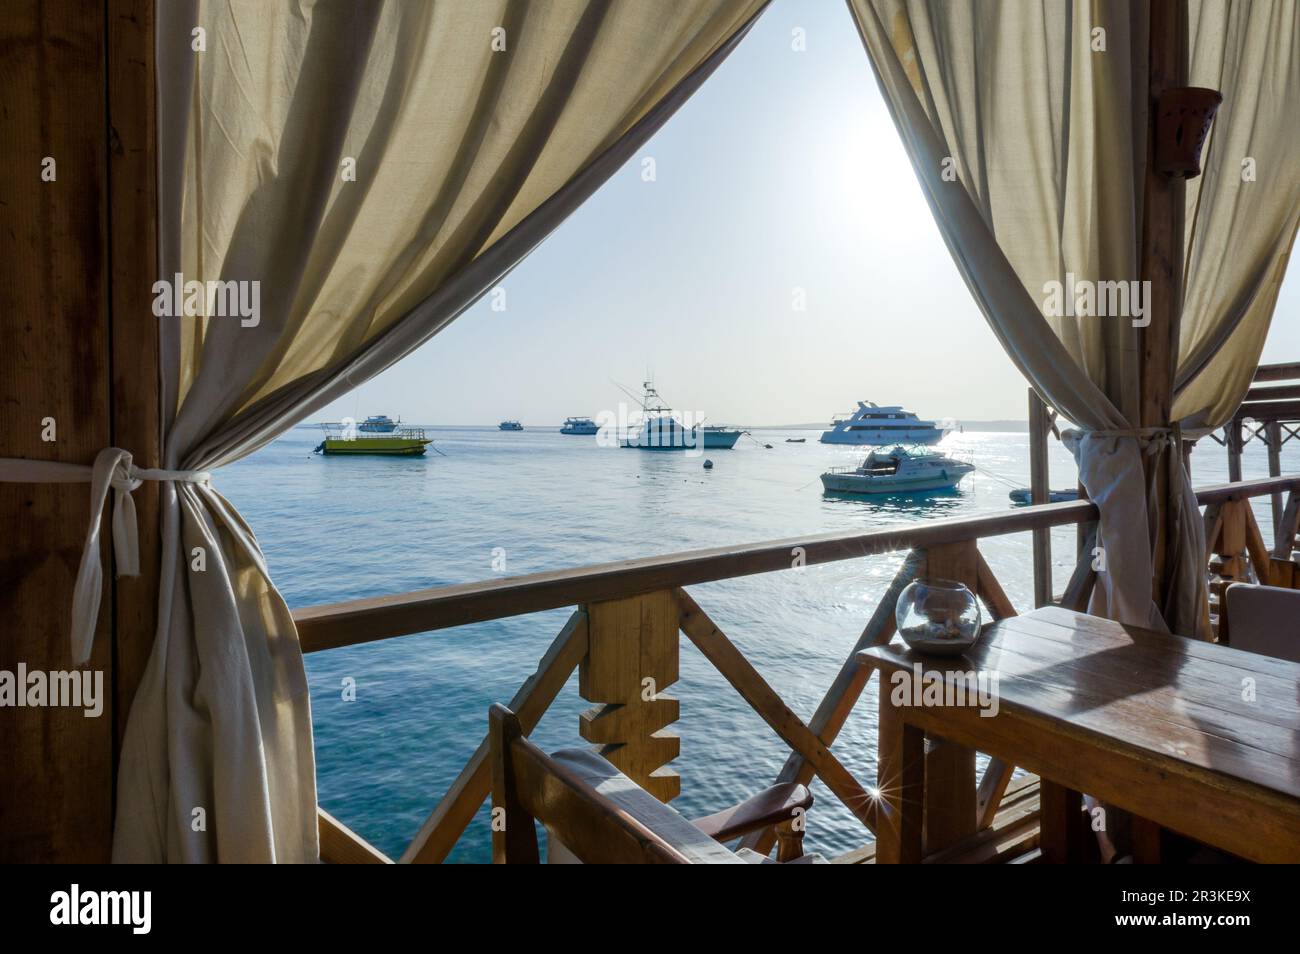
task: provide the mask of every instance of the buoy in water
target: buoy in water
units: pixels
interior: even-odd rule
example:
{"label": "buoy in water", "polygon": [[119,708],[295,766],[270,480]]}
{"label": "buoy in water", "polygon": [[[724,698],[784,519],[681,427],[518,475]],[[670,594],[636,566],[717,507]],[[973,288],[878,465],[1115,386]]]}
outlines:
{"label": "buoy in water", "polygon": [[705,459],[703,463],[703,468],[707,470],[711,470],[714,466],[711,459]]}

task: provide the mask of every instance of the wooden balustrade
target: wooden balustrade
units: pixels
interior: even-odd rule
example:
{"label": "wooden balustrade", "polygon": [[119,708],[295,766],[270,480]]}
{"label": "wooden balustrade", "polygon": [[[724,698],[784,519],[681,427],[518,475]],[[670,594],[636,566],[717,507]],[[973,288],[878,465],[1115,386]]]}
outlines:
{"label": "wooden balustrade", "polygon": [[[981,538],[1079,523],[1086,543],[1060,604],[1083,609],[1097,577],[1091,562],[1098,510],[1083,500],[853,534],[835,534],[705,550],[308,608],[294,613],[304,651],[309,652],[566,606],[578,606],[510,704],[524,733],[530,733],[575,670],[579,672],[579,695],[597,705],[580,715],[578,733],[634,780],[666,803],[680,793],[680,779],[671,765],[681,746],[671,727],[679,715],[678,701],[663,691],[679,679],[679,633],[684,633],[791,751],[776,781],[809,783],[816,776],[872,832],[881,822],[881,804],[832,751],[835,740],[866,686],[867,674],[853,659],[859,650],[890,641],[895,631],[895,603],[904,586],[920,575],[961,581],[975,592],[994,620],[1017,612],[977,547]],[[905,550],[904,561],[809,721],[796,715],[684,588],[696,583]],[[1239,580],[1249,565],[1263,579],[1280,580],[1282,563],[1289,567],[1300,518],[1300,475],[1205,488],[1197,496],[1206,509],[1207,541],[1224,574]],[[991,825],[1015,768],[993,758],[977,783],[975,751],[946,743],[925,753],[925,777],[946,781],[929,789],[924,840],[926,853],[944,851]],[[399,860],[405,863],[444,860],[490,793],[487,734]],[[322,858],[328,861],[382,863],[390,860],[322,810],[320,819]],[[1251,497],[1288,493],[1283,523],[1270,556],[1250,508]],[[766,854],[776,837],[770,830],[747,836],[742,843]]]}

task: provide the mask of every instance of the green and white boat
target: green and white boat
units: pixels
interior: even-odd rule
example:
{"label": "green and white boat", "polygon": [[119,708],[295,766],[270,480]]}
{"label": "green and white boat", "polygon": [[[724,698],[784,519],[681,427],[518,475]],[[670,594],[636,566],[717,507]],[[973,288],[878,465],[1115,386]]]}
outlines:
{"label": "green and white boat", "polygon": [[427,439],[423,428],[401,427],[386,433],[373,433],[364,431],[351,424],[328,422],[319,425],[326,433],[325,439],[314,449],[315,453],[334,455],[420,456],[425,454],[427,445],[432,444],[432,439]]}

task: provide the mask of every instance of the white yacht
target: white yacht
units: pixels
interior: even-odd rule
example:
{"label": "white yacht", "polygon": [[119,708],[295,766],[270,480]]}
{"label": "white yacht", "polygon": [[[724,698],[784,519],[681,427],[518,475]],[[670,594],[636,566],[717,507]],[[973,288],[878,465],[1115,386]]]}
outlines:
{"label": "white yacht", "polygon": [[933,421],[920,420],[915,413],[898,406],[880,406],[872,402],[859,401],[857,410],[850,415],[837,416],[831,423],[831,428],[821,434],[820,442],[830,444],[869,445],[914,444],[927,445],[939,442],[951,428],[942,426]]}
{"label": "white yacht", "polygon": [[719,425],[695,425],[689,428],[677,418],[670,407],[666,406],[651,382],[646,380],[643,384],[644,395],[639,401],[642,411],[641,421],[635,430],[630,431],[621,442],[622,447],[650,450],[720,449],[732,449],[741,435],[740,430]]}
{"label": "white yacht", "polygon": [[597,435],[600,427],[589,417],[568,417],[560,429],[560,434],[571,435]]}
{"label": "white yacht", "polygon": [[908,493],[952,489],[975,468],[967,462],[936,452],[911,452],[899,445],[888,451],[872,451],[857,468],[836,468],[820,475],[825,491],[841,493],[875,494]]}

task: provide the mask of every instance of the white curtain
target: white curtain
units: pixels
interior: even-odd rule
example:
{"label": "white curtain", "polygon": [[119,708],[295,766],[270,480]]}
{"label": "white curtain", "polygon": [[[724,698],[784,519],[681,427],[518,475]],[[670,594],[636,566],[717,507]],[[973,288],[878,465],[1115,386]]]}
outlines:
{"label": "white curtain", "polygon": [[471,3],[158,2],[157,5],[160,272],[163,280],[259,282],[257,316],[162,317],[164,422],[163,556],[157,639],[129,718],[120,767],[114,858],[119,861],[314,861],[319,853],[310,710],[302,657],[288,608],[272,583],[253,532],[201,474],[241,458],[419,346],[490,288],[635,152],[728,54],[767,0],[695,0],[655,4],[626,0],[483,0]]}
{"label": "white curtain", "polygon": [[[1087,317],[1067,309],[1078,283],[1138,281],[1143,179],[1146,161],[1148,4],[1139,0],[987,2],[983,0],[848,0],[882,90],[947,245],[995,334],[1038,393],[1081,428],[1066,439],[1079,464],[1081,480],[1100,508],[1106,572],[1100,574],[1092,610],[1129,623],[1205,635],[1204,539],[1199,513],[1173,441],[1175,423],[1201,429],[1223,423],[1242,400],[1262,348],[1300,209],[1299,125],[1294,120],[1294,103],[1300,100],[1300,6],[1288,0],[1189,0],[1191,82],[1219,89],[1225,97],[1206,149],[1206,173],[1187,187],[1185,285],[1173,420],[1158,428],[1139,430],[1139,316]],[[1150,527],[1155,507],[1163,508],[1172,538],[1171,585],[1161,607],[1152,599],[1152,542],[1136,528]],[[1159,501],[1148,496],[1142,455],[1161,454],[1170,474],[1170,495]],[[1242,181],[1242,159],[1252,158],[1257,180]],[[1050,298],[1054,282],[1063,299]]]}

